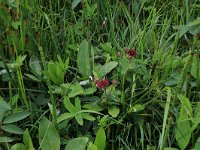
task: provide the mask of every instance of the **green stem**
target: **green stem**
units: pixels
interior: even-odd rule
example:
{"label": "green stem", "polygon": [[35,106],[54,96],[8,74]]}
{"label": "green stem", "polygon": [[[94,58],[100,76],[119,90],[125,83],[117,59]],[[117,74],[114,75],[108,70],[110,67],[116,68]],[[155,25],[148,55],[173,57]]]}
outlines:
{"label": "green stem", "polygon": [[[47,84],[50,94],[50,99],[52,106],[52,120],[55,126],[56,124],[56,104],[54,99],[53,92],[51,86],[49,75],[47,73],[45,74],[46,76]],[[44,54],[43,48],[40,46],[39,45],[39,49],[42,61],[43,67],[45,72],[47,72],[47,66],[45,62],[46,62],[46,60]]]}

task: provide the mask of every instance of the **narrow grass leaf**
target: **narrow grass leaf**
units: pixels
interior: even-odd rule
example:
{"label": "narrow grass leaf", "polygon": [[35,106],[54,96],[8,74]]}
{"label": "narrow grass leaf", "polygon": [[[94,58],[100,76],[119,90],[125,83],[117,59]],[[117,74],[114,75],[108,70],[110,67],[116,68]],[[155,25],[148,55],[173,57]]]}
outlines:
{"label": "narrow grass leaf", "polygon": [[160,140],[160,150],[162,150],[164,145],[166,142],[165,140],[164,142],[164,136],[167,136],[165,134],[165,130],[167,122],[169,112],[169,108],[171,100],[171,88],[168,88],[167,93],[167,100],[165,106],[164,117],[163,121],[162,132]]}

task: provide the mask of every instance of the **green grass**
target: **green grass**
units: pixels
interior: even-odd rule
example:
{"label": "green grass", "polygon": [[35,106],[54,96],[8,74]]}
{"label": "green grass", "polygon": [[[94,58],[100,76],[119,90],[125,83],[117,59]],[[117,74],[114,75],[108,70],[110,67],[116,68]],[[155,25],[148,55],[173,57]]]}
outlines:
{"label": "green grass", "polygon": [[[200,3],[196,0],[168,0],[164,1],[148,0],[95,0],[76,0],[60,1],[52,0],[46,1],[38,0],[30,1],[16,0],[10,1],[0,0],[0,122],[0,149],[16,150],[20,149],[38,149],[47,150],[51,144],[52,149],[63,149],[76,150],[79,143],[79,149],[98,150],[108,149],[117,150],[130,150],[134,149],[149,150],[190,149],[199,150],[199,129],[200,117],[199,113],[200,83],[199,35],[200,31]],[[128,49],[135,48],[136,56],[128,58],[129,52],[124,51],[126,46]],[[104,78],[109,81],[109,85],[99,89],[99,83]],[[87,84],[80,85],[81,81]]]}

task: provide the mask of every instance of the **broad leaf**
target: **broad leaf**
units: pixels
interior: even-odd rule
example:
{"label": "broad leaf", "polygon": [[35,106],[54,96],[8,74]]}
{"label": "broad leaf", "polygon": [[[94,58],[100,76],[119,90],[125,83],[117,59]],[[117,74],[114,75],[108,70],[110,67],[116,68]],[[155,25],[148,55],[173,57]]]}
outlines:
{"label": "broad leaf", "polygon": [[27,111],[22,111],[24,112],[15,113],[8,116],[3,120],[3,123],[6,124],[13,123],[21,120],[24,119],[30,115],[31,114]]}
{"label": "broad leaf", "polygon": [[200,138],[198,138],[195,144],[195,148],[194,146],[193,150],[200,150]]}
{"label": "broad leaf", "polygon": [[90,121],[94,121],[95,119],[95,118],[87,113],[83,113],[81,114],[83,118]]}
{"label": "broad leaf", "polygon": [[33,144],[29,133],[28,129],[26,129],[23,135],[23,141],[25,145],[26,150],[35,150],[33,146]]}
{"label": "broad leaf", "polygon": [[32,55],[29,62],[29,66],[32,72],[37,75],[42,75],[42,70],[39,59],[37,58],[39,57],[37,57],[33,55],[33,57]]}
{"label": "broad leaf", "polygon": [[190,117],[193,117],[193,114],[191,105],[189,99],[187,98],[183,95],[178,95],[178,97],[185,109]]}
{"label": "broad leaf", "polygon": [[98,78],[101,78],[107,74],[118,65],[118,63],[114,61],[112,61],[108,63],[103,65],[104,66],[100,67],[99,72],[101,73],[101,77]]}
{"label": "broad leaf", "polygon": [[21,143],[18,143],[14,145],[11,147],[11,150],[27,150],[25,147],[25,145]]}
{"label": "broad leaf", "polygon": [[79,114],[75,115],[75,118],[77,122],[79,125],[83,125],[83,119],[82,114]]}
{"label": "broad leaf", "polygon": [[4,101],[2,97],[0,97],[0,121],[1,123],[4,117],[4,115],[6,111],[11,109],[10,105],[6,102]]}
{"label": "broad leaf", "polygon": [[87,146],[88,138],[84,137],[81,137],[77,138],[71,139],[65,148],[65,150],[85,150],[86,146]]}
{"label": "broad leaf", "polygon": [[43,117],[39,124],[39,141],[41,149],[42,150],[60,150],[60,138],[59,134],[57,130],[54,126],[53,123],[50,122],[47,118]]}
{"label": "broad leaf", "polygon": [[51,80],[52,81],[57,84],[61,84],[64,83],[64,76],[65,74],[62,70],[59,65],[58,65],[52,61],[51,60],[48,64],[48,74]]}
{"label": "broad leaf", "polygon": [[80,45],[77,57],[77,63],[80,73],[82,73],[82,75],[87,76],[91,75],[92,69],[91,69],[92,67],[90,62],[91,62],[90,54],[90,50],[88,44],[88,43],[85,39]]}
{"label": "broad leaf", "polygon": [[82,1],[80,0],[73,0],[72,5],[72,9],[73,9]]}
{"label": "broad leaf", "polygon": [[97,133],[94,144],[97,146],[98,150],[105,150],[106,141],[106,137],[104,129],[101,127],[100,127]]}
{"label": "broad leaf", "polygon": [[145,106],[140,104],[135,104],[134,106],[130,107],[129,112],[136,112],[144,110]]}
{"label": "broad leaf", "polygon": [[65,107],[69,112],[74,114],[78,112],[78,109],[70,102],[69,97],[65,96],[64,99],[64,105]]}
{"label": "broad leaf", "polygon": [[108,113],[113,117],[117,117],[119,113],[119,111],[120,111],[118,107],[114,106],[112,106],[108,108]]}
{"label": "broad leaf", "polygon": [[87,108],[86,109],[95,111],[99,112],[105,109],[103,108],[105,107],[100,106],[98,103],[98,101],[93,101],[95,102],[86,103],[88,104],[83,105],[83,108]]}
{"label": "broad leaf", "polygon": [[97,146],[94,144],[90,142],[88,146],[88,150],[98,150]]}
{"label": "broad leaf", "polygon": [[7,124],[9,125],[4,125],[1,127],[4,131],[15,134],[23,134],[23,130],[15,125],[11,124]]}
{"label": "broad leaf", "polygon": [[70,113],[65,113],[61,115],[57,118],[57,123],[59,123],[70,118],[74,117],[74,114]]}
{"label": "broad leaf", "polygon": [[4,137],[0,137],[0,143],[5,143],[12,142],[14,140],[9,137],[2,136]]}
{"label": "broad leaf", "polygon": [[74,97],[78,95],[84,94],[83,89],[81,86],[82,85],[76,84],[72,84],[70,88],[71,92],[70,90],[69,97],[71,97],[69,98]]}
{"label": "broad leaf", "polygon": [[193,56],[192,66],[191,69],[191,73],[194,78],[199,79],[200,79],[200,60],[197,56]]}
{"label": "broad leaf", "polygon": [[191,126],[191,121],[188,119],[190,119],[188,115],[188,112],[183,104],[182,103],[181,108],[178,120],[176,132],[176,139],[181,149],[184,150],[188,144],[190,140],[191,136],[192,127]]}

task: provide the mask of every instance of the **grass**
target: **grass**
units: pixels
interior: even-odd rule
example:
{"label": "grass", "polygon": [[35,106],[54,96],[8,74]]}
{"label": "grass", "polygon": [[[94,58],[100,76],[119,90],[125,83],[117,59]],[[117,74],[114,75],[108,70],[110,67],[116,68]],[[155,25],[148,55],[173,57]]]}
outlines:
{"label": "grass", "polygon": [[199,122],[200,74],[199,46],[200,22],[199,16],[200,9],[198,0],[165,1],[147,0],[120,0],[116,1],[99,0],[95,1],[89,0],[83,0],[57,1],[53,0],[45,1],[38,0],[32,1],[10,1],[0,0],[0,38],[1,42],[0,49],[0,149],[16,150],[20,149],[65,149],[74,150],[78,149],[99,150],[109,149],[116,150],[130,150],[134,149],[149,150],[190,149],[199,150]]}

